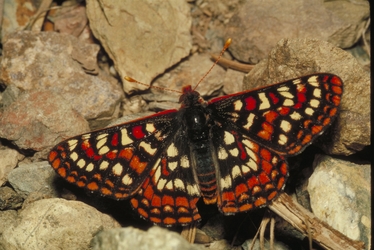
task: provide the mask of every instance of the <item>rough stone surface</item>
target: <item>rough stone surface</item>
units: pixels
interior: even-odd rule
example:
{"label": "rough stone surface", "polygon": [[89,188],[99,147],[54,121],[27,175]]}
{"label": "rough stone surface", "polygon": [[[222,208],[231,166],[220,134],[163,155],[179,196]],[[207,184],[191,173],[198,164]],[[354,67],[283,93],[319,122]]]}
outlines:
{"label": "rough stone surface", "polygon": [[[1,220],[0,227],[0,237],[6,229],[10,227],[12,224],[16,222],[17,216],[17,211],[15,210],[6,210],[4,211],[0,211],[0,222]],[[0,246],[1,248],[1,244],[0,242]]]}
{"label": "rough stone surface", "polygon": [[176,233],[156,226],[151,228],[146,232],[141,230],[130,227],[126,228],[114,229],[103,231],[96,235],[92,242],[93,250],[119,249],[126,250],[141,249],[145,250],[162,249],[167,250],[188,249],[195,250],[204,248],[200,246],[191,244],[186,241],[183,237]]}
{"label": "rough stone surface", "polygon": [[25,197],[33,192],[37,192],[42,193],[46,195],[56,195],[55,191],[52,187],[52,183],[55,176],[55,173],[52,167],[46,162],[38,162],[34,163],[20,163],[18,168],[14,169],[9,175],[8,180],[10,184],[15,190],[19,194]]}
{"label": "rough stone surface", "polygon": [[44,150],[73,135],[89,131],[88,123],[78,112],[74,110],[67,100],[56,93],[45,90],[35,90],[33,91],[26,91],[19,96],[16,100],[4,109],[0,119],[0,137],[11,141],[20,148],[25,149],[32,149],[38,151]]}
{"label": "rough stone surface", "polygon": [[343,92],[342,101],[340,107],[340,113],[334,126],[329,131],[329,140],[325,139],[318,144],[328,153],[333,154],[347,155],[352,154],[361,150],[366,146],[370,144],[370,104],[370,76],[361,66],[352,55],[324,41],[305,39],[283,39],[277,45],[269,54],[267,59],[265,59],[255,66],[246,76],[244,80],[244,89],[251,89],[318,72],[326,72],[335,74],[341,77],[343,81]]}
{"label": "rough stone surface", "polygon": [[23,198],[12,189],[10,187],[4,186],[5,187],[0,187],[0,210],[18,209],[19,208],[21,207],[23,202]]}
{"label": "rough stone surface", "polygon": [[371,198],[370,187],[371,187],[370,174],[370,164],[359,165],[346,161],[334,159],[330,157],[321,155],[315,159],[314,165],[317,167],[309,180],[308,189],[312,209],[314,214],[320,219],[324,221],[337,230],[341,232],[351,239],[356,240],[364,241],[367,247],[371,239],[371,206],[370,202]]}
{"label": "rough stone surface", "polygon": [[281,1],[274,0],[268,1],[253,0],[245,1],[238,9],[238,13],[231,18],[226,28],[226,37],[233,37],[235,40],[230,49],[235,58],[241,61],[256,63],[265,58],[273,46],[281,39],[286,38],[290,39],[301,38],[317,39],[328,41],[341,48],[348,48],[353,46],[359,39],[370,13],[369,5],[368,1],[325,1],[315,0]]}
{"label": "rough stone surface", "polygon": [[22,31],[9,35],[7,40],[3,45],[3,55],[0,66],[0,79],[5,85],[9,85],[13,84],[22,90],[41,89],[49,89],[59,94],[69,101],[72,106],[88,120],[97,119],[110,119],[113,117],[117,117],[120,100],[122,97],[122,92],[118,83],[103,72],[98,70],[97,61],[97,53],[99,49],[98,45],[90,44],[81,44],[77,38],[69,35],[59,34],[55,32],[47,32],[35,33],[27,31]]}
{"label": "rough stone surface", "polygon": [[[153,1],[139,1],[89,0],[87,3],[87,15],[90,21],[90,26],[95,36],[101,43],[113,61],[116,69],[122,79],[126,76],[130,76],[143,83],[149,84],[154,77],[163,72],[189,54],[191,47],[191,37],[190,32],[191,20],[188,4],[182,0],[176,1],[172,0],[166,1],[161,0]],[[146,89],[142,85],[126,82],[124,82],[123,87],[126,93],[130,93],[135,90],[140,89]]]}
{"label": "rough stone surface", "polygon": [[16,167],[18,162],[24,158],[24,156],[17,151],[13,149],[7,148],[1,148],[0,151],[0,186],[1,186],[6,182],[8,174]]}
{"label": "rough stone surface", "polygon": [[103,230],[112,228],[121,227],[117,222],[107,215],[101,213],[94,208],[80,202],[55,198],[40,200],[32,203],[20,212],[16,223],[11,224],[0,236],[0,249],[14,250],[47,249],[81,249],[83,250],[90,249],[90,242],[93,236]]}

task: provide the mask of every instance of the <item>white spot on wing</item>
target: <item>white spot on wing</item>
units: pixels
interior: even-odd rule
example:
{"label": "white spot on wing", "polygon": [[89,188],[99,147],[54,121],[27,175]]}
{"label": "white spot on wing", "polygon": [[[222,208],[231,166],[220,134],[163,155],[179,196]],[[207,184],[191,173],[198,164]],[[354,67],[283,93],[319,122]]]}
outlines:
{"label": "white spot on wing", "polygon": [[182,180],[178,178],[174,180],[174,184],[175,188],[179,189],[184,191],[185,190],[185,186]]}
{"label": "white spot on wing", "polygon": [[253,123],[255,117],[256,116],[252,113],[251,112],[247,118],[247,125],[246,123],[243,127],[248,130],[249,130]]}
{"label": "white spot on wing", "polygon": [[228,189],[232,187],[232,181],[230,175],[228,175],[224,178],[221,178],[220,182],[221,186],[221,189]]}
{"label": "white spot on wing", "polygon": [[225,148],[221,147],[219,147],[218,154],[218,159],[223,160],[224,160],[228,157],[227,150],[226,152]]}
{"label": "white spot on wing", "polygon": [[157,185],[157,189],[161,191],[164,189],[165,185],[167,180],[163,178],[160,178],[158,181]]}
{"label": "white spot on wing", "polygon": [[249,167],[245,165],[242,165],[241,168],[242,172],[245,174],[251,171]]}
{"label": "white spot on wing", "polygon": [[85,160],[81,159],[77,162],[77,166],[81,168],[85,168],[84,167],[86,164]]}
{"label": "white spot on wing", "polygon": [[190,166],[189,160],[187,156],[185,155],[183,155],[180,159],[180,163],[181,167],[185,168],[189,168]]}
{"label": "white spot on wing", "polygon": [[284,134],[280,134],[279,137],[278,143],[281,145],[285,145],[286,144],[288,139]]}
{"label": "white spot on wing", "polygon": [[299,79],[295,79],[294,81],[293,79],[293,84],[295,84],[296,85],[301,83],[301,80]]}
{"label": "white spot on wing", "polygon": [[71,139],[73,140],[69,140],[67,141],[69,148],[70,151],[73,151],[77,145],[78,141],[77,139]]}
{"label": "white spot on wing", "polygon": [[234,107],[235,112],[236,111],[240,111],[243,105],[243,104],[241,100],[238,100],[233,103]]}
{"label": "white spot on wing", "polygon": [[294,101],[290,99],[285,99],[283,103],[284,106],[293,106],[294,105]]}
{"label": "white spot on wing", "polygon": [[230,154],[235,157],[237,157],[239,154],[239,150],[236,148],[229,150]]}
{"label": "white spot on wing", "polygon": [[196,184],[192,185],[188,184],[187,187],[187,193],[191,195],[192,196],[199,196],[200,194],[199,190]]}
{"label": "white spot on wing", "polygon": [[266,93],[259,93],[259,99],[261,100],[261,104],[260,105],[259,110],[267,109],[270,108],[270,104],[268,99],[265,94]]}
{"label": "white spot on wing", "polygon": [[284,120],[282,120],[280,124],[280,126],[283,131],[287,133],[291,130],[292,126],[291,125],[288,121]]}
{"label": "white spot on wing", "polygon": [[103,155],[110,151],[109,147],[105,146],[104,146],[101,148],[100,149],[98,152],[99,155]]}
{"label": "white spot on wing", "polygon": [[302,117],[298,112],[294,111],[290,116],[293,120],[300,120]]}
{"label": "white spot on wing", "polygon": [[321,98],[321,89],[317,88],[315,90],[314,88],[313,95],[317,98]]}
{"label": "white spot on wing", "polygon": [[168,157],[173,157],[178,156],[179,153],[177,148],[175,147],[174,143],[171,143],[167,150],[167,153]]}
{"label": "white spot on wing", "polygon": [[146,131],[150,132],[151,133],[155,131],[156,129],[152,123],[147,123],[146,126]]}
{"label": "white spot on wing", "polygon": [[320,103],[320,101],[316,99],[312,99],[310,102],[310,106],[314,108],[318,108]]}
{"label": "white spot on wing", "polygon": [[101,163],[99,167],[100,170],[106,170],[108,168],[109,164],[109,162],[108,161],[105,161],[101,162]]}
{"label": "white spot on wing", "polygon": [[143,141],[139,144],[139,147],[142,147],[148,154],[153,156],[157,150],[157,148],[152,148],[150,144]]}
{"label": "white spot on wing", "polygon": [[133,143],[133,140],[130,138],[129,138],[127,129],[125,128],[121,130],[121,143],[123,146]]}
{"label": "white spot on wing", "polygon": [[312,116],[314,112],[314,110],[308,107],[308,108],[305,109],[305,113],[310,116]]}
{"label": "white spot on wing", "polygon": [[226,145],[229,145],[235,142],[235,137],[230,133],[226,131],[224,133],[224,141]]}
{"label": "white spot on wing", "polygon": [[259,170],[258,169],[258,166],[256,162],[252,159],[250,159],[246,164],[248,167],[255,171]]}
{"label": "white spot on wing", "polygon": [[119,163],[117,163],[117,164],[113,166],[112,170],[113,174],[118,175],[116,176],[120,176],[121,175],[123,170],[123,166]]}
{"label": "white spot on wing", "polygon": [[231,175],[232,173],[232,178],[234,179],[239,176],[241,176],[241,171],[238,165],[236,165],[232,168]]}
{"label": "white spot on wing", "polygon": [[317,76],[311,76],[310,78],[309,76],[308,82],[309,84],[315,87],[319,87],[319,82],[317,80]]}
{"label": "white spot on wing", "polygon": [[89,163],[86,167],[86,171],[89,172],[91,172],[94,168],[94,164],[93,163]]}
{"label": "white spot on wing", "polygon": [[178,162],[177,161],[171,162],[169,160],[168,164],[168,168],[172,171],[173,171],[177,168],[178,164]]}
{"label": "white spot on wing", "polygon": [[289,87],[285,86],[283,86],[279,88],[276,90],[279,92],[285,92],[289,91]]}
{"label": "white spot on wing", "polygon": [[279,92],[281,96],[282,94],[282,96],[290,99],[294,98],[294,94],[293,96],[290,92]]}
{"label": "white spot on wing", "polygon": [[122,179],[122,183],[125,185],[131,185],[133,183],[133,179],[128,175],[130,174],[126,174]]}
{"label": "white spot on wing", "polygon": [[70,158],[74,161],[76,161],[78,158],[78,154],[76,152],[72,152],[70,155]]}

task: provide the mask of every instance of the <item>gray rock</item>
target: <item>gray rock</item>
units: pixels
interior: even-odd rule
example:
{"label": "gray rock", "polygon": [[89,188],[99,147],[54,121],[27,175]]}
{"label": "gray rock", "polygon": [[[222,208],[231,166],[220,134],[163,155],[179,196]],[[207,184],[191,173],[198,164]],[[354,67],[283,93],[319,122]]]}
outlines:
{"label": "gray rock", "polygon": [[357,240],[364,241],[366,246],[370,246],[371,232],[371,197],[370,164],[358,165],[347,161],[335,159],[321,155],[315,159],[314,164],[316,168],[309,180],[308,189],[312,209],[314,214],[320,219],[353,240]]}
{"label": "gray rock", "polygon": [[14,169],[9,175],[8,180],[10,184],[15,190],[19,194],[26,198],[30,193],[35,192],[41,193],[45,195],[57,195],[54,190],[52,185],[55,173],[52,167],[46,162],[24,163],[20,163],[18,168]]}
{"label": "gray rock", "polygon": [[157,249],[170,250],[189,249],[193,250],[198,249],[203,249],[202,247],[188,243],[183,237],[176,233],[156,226],[150,228],[147,232],[137,229],[131,227],[125,228],[114,229],[103,231],[96,235],[92,242],[93,250],[113,250],[117,249],[126,250],[140,249],[145,250],[152,250]]}
{"label": "gray rock", "polygon": [[369,5],[368,1],[324,1],[316,0],[278,1],[274,0],[270,1],[251,0],[246,2],[238,8],[238,13],[232,17],[227,25],[226,32],[226,37],[233,37],[237,41],[231,45],[230,50],[236,59],[246,62],[256,63],[265,58],[269,52],[279,40],[285,38],[289,39],[304,38],[324,40],[330,42],[336,46],[343,48],[348,48],[353,46],[359,39],[370,13]]}
{"label": "gray rock", "polygon": [[80,249],[85,250],[90,248],[90,243],[92,236],[105,229],[120,227],[120,225],[112,218],[81,202],[73,201],[69,201],[62,199],[55,198],[40,200],[32,203],[19,213],[18,219],[16,223],[12,223],[0,236],[0,249],[14,250],[47,249]]}

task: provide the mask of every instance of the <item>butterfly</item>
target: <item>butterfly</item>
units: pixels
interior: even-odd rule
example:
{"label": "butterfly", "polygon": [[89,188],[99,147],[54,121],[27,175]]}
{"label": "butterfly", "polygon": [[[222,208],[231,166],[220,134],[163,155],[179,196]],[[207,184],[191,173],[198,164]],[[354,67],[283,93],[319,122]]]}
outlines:
{"label": "butterfly", "polygon": [[67,181],[92,192],[116,199],[129,199],[134,210],[145,219],[161,226],[188,225],[201,219],[196,204],[201,197],[206,204],[216,204],[221,212],[226,215],[245,212],[268,205],[282,190],[288,176],[288,166],[286,158],[300,153],[330,126],[337,115],[343,89],[343,82],[338,76],[327,73],[319,73],[290,80],[265,87],[219,97],[206,102],[191,86],[183,87],[179,101],[181,105],[179,109],[166,110],[140,119],[76,136],[59,143],[49,153],[48,160],[57,173]]}

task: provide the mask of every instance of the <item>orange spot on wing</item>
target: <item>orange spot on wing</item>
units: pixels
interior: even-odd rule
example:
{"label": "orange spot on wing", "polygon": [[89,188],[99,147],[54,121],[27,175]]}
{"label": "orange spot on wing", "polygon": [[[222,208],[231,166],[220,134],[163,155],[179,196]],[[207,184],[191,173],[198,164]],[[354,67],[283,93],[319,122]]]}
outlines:
{"label": "orange spot on wing", "polygon": [[261,183],[261,184],[265,184],[271,181],[269,177],[263,172],[262,171],[259,175],[259,179]]}
{"label": "orange spot on wing", "polygon": [[178,217],[178,222],[181,224],[188,224],[192,222],[192,218],[190,217],[180,217],[179,219]]}
{"label": "orange spot on wing", "polygon": [[247,186],[244,184],[242,183],[238,185],[235,187],[235,192],[237,197],[238,196],[242,194],[247,192],[248,190]]}
{"label": "orange spot on wing", "polygon": [[167,205],[174,206],[174,201],[173,197],[166,195],[165,194],[162,198],[162,205],[165,205],[163,206]]}
{"label": "orange spot on wing", "polygon": [[141,174],[144,170],[146,168],[147,164],[146,162],[140,162],[140,160],[138,156],[134,156],[131,161],[130,163],[130,167],[134,170],[139,174]]}
{"label": "orange spot on wing", "polygon": [[132,208],[138,208],[138,206],[139,204],[137,199],[133,198],[130,200],[132,206],[134,207]]}
{"label": "orange spot on wing", "polygon": [[267,198],[269,201],[275,198],[278,193],[275,191],[273,191],[273,192],[269,194]]}
{"label": "orange spot on wing", "polygon": [[145,218],[149,218],[149,216],[147,212],[143,209],[142,208],[138,208],[137,211],[141,216]]}
{"label": "orange spot on wing", "polygon": [[269,151],[265,149],[261,149],[260,154],[263,159],[267,161],[271,161],[271,156],[272,156],[270,152],[271,151]]}
{"label": "orange spot on wing", "polygon": [[151,200],[154,194],[154,192],[151,186],[147,186],[147,187],[144,192],[144,194],[143,194],[146,199],[147,197],[147,200]]}
{"label": "orange spot on wing", "polygon": [[222,201],[231,201],[235,200],[235,194],[232,192],[223,192],[222,197]]}
{"label": "orange spot on wing", "polygon": [[117,151],[111,151],[107,153],[106,156],[107,158],[112,160],[116,158],[117,158]]}
{"label": "orange spot on wing", "polygon": [[311,141],[312,137],[309,133],[308,135],[305,136],[302,142],[303,145],[307,144]]}
{"label": "orange spot on wing", "polygon": [[247,180],[248,187],[251,189],[255,186],[259,185],[259,183],[258,179],[254,176],[253,176]]}
{"label": "orange spot on wing", "polygon": [[122,150],[119,153],[118,157],[123,158],[129,161],[132,158],[133,154],[133,149],[131,148],[126,148]]}
{"label": "orange spot on wing", "polygon": [[246,204],[242,205],[239,209],[239,211],[243,212],[246,211],[253,209],[253,205],[251,204]]}
{"label": "orange spot on wing", "polygon": [[96,182],[92,182],[88,183],[86,187],[90,190],[95,191],[96,189],[97,191],[99,187],[98,186]]}
{"label": "orange spot on wing", "polygon": [[266,161],[262,161],[261,166],[264,172],[266,172],[269,176],[273,167],[271,163],[270,165],[270,163]]}
{"label": "orange spot on wing", "polygon": [[164,217],[163,223],[166,225],[171,225],[176,224],[176,220],[175,219],[170,217],[166,217],[165,219]]}
{"label": "orange spot on wing", "polygon": [[152,201],[151,200],[151,205],[155,207],[161,207],[161,198],[159,196],[155,195],[154,194]]}
{"label": "orange spot on wing", "polygon": [[255,206],[258,207],[263,205],[266,204],[267,200],[265,198],[261,197],[259,197],[254,203]]}
{"label": "orange spot on wing", "polygon": [[266,113],[265,116],[266,121],[270,123],[274,123],[272,122],[279,116],[277,112],[273,111],[270,111]]}
{"label": "orange spot on wing", "polygon": [[185,207],[189,207],[189,204],[187,198],[183,197],[177,197],[176,200],[176,204],[178,207],[181,206]]}

